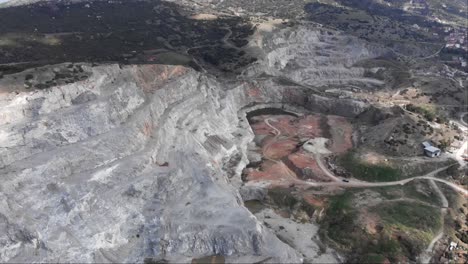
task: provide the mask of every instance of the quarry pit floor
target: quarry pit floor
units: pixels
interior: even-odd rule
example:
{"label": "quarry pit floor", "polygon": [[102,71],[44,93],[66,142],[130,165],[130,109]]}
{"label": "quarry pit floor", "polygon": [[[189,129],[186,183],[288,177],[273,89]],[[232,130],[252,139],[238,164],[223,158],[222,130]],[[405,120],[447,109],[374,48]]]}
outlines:
{"label": "quarry pit floor", "polygon": [[353,128],[351,124],[346,118],[332,115],[308,114],[297,116],[286,114],[261,114],[248,118],[255,136],[255,147],[249,150],[262,159],[252,163],[244,170],[244,179],[248,182],[267,182],[272,186],[290,186],[304,181],[311,182],[328,182],[338,180],[323,166],[323,158],[329,155],[338,155],[346,152],[353,147],[352,138]]}

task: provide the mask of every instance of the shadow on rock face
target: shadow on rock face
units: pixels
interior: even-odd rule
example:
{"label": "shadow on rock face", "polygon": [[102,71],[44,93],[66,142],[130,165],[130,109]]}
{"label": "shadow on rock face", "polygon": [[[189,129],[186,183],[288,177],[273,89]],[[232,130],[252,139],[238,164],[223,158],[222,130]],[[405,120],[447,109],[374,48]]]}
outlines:
{"label": "shadow on rock face", "polygon": [[197,68],[214,69],[225,72],[232,72],[255,60],[247,55],[240,48],[248,43],[246,39],[253,33],[253,26],[242,18],[236,17],[219,16],[214,19],[193,18],[178,5],[161,1],[142,2],[138,1],[107,2],[102,1],[90,3],[40,3],[26,6],[12,7],[0,9],[0,72],[8,73],[22,70],[29,67],[55,63],[70,62],[113,62],[133,64],[151,63],[185,65]]}

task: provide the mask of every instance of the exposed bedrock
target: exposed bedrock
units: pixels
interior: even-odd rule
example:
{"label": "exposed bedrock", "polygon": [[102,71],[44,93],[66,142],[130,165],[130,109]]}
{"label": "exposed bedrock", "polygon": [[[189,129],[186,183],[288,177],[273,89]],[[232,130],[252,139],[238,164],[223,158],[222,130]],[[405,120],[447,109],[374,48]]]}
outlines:
{"label": "exposed bedrock", "polygon": [[[266,260],[272,262],[302,262],[303,256],[280,240],[245,208],[239,190],[242,184],[241,171],[248,162],[246,148],[254,137],[245,115],[245,110],[256,105],[285,105],[301,106],[310,110],[350,116],[360,114],[368,107],[360,102],[326,98],[315,95],[305,87],[280,85],[270,80],[245,81],[219,80],[184,67],[153,65],[127,66],[105,65],[96,67],[82,66],[91,73],[88,79],[43,90],[15,93],[0,93],[0,202],[0,262],[140,262],[148,258],[155,260],[165,259],[174,262],[188,262],[193,258],[217,254],[224,255],[229,262],[253,262]],[[242,190],[246,199],[263,195],[261,191]],[[297,54],[289,61],[294,61],[303,55]],[[350,76],[354,76],[354,68],[350,67]],[[317,74],[317,83],[323,75]],[[0,83],[0,92],[5,84]]]}
{"label": "exposed bedrock", "polygon": [[243,73],[250,77],[263,73],[274,76],[284,77],[289,82],[302,85],[318,87],[332,85],[346,85],[353,84],[365,87],[373,87],[383,85],[382,81],[364,77],[364,68],[353,66],[356,62],[367,59],[377,57],[386,51],[380,47],[372,45],[357,38],[344,35],[340,32],[323,29],[311,28],[307,26],[297,26],[293,27],[286,27],[270,32],[265,32],[260,35],[255,35],[250,46],[261,47],[261,59]]}
{"label": "exposed bedrock", "polygon": [[[5,120],[2,126],[1,151],[1,230],[1,261],[68,261],[79,262],[123,260],[128,261],[143,261],[142,257],[164,258],[174,261],[189,261],[191,257],[219,254],[231,257],[250,256],[249,261],[261,260],[267,256],[279,261],[293,260],[300,261],[300,255],[263,228],[242,204],[238,189],[240,178],[232,176],[240,173],[246,161],[244,148],[251,137],[247,122],[239,122],[237,111],[250,100],[241,86],[228,91],[220,90],[220,84],[190,69],[166,66],[150,66],[130,67],[107,66],[92,68],[93,76],[87,82],[94,84],[80,83],[48,90],[2,98],[2,107],[10,112],[11,120]],[[235,174],[226,176],[222,166],[229,166]],[[75,100],[91,93],[90,101]]]}

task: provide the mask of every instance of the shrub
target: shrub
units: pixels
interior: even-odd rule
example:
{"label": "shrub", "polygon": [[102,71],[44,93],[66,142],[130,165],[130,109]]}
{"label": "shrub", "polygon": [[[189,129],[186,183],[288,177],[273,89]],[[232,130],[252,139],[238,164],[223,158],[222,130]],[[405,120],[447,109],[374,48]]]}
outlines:
{"label": "shrub", "polygon": [[436,115],[436,112],[432,109],[431,109],[424,107],[418,106],[411,104],[406,105],[406,107],[408,111],[420,114],[427,120],[432,122],[433,121],[439,122],[440,123],[444,123],[447,121],[446,118],[442,117]]}

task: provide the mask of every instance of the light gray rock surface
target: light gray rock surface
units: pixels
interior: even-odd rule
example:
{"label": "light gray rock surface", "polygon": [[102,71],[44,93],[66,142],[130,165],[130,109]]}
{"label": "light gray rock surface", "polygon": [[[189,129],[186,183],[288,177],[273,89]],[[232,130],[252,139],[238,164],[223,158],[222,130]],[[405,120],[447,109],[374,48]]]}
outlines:
{"label": "light gray rock surface", "polygon": [[279,215],[270,209],[264,209],[254,215],[260,220],[264,222],[281,240],[291,245],[305,257],[305,263],[342,263],[341,257],[333,250],[325,246],[320,240],[318,232],[319,228],[315,225],[310,223],[299,223],[289,218],[285,218]]}
{"label": "light gray rock surface", "polygon": [[[279,239],[244,207],[239,190],[242,184],[240,174],[247,162],[247,146],[253,139],[253,134],[242,110],[256,104],[288,103],[315,110],[359,113],[367,108],[359,102],[322,98],[327,102],[320,106],[321,98],[311,93],[307,86],[350,81],[376,82],[362,78],[362,69],[352,67],[353,62],[376,55],[363,43],[351,39],[351,46],[342,46],[347,40],[340,35],[334,43],[323,33],[299,26],[292,29],[271,32],[265,35],[264,59],[246,71],[242,80],[221,80],[184,67],[153,65],[119,67],[119,65],[83,66],[92,75],[86,80],[43,90],[12,92],[6,78],[0,82],[0,262],[142,262],[145,258],[164,259],[174,262],[190,262],[192,258],[220,254],[225,255],[229,262],[253,262],[265,260],[272,262],[302,262],[304,246],[296,250]],[[302,85],[285,87],[272,81],[254,79],[262,72],[275,76],[284,76]],[[247,200],[262,195],[261,190],[244,190],[243,194]],[[317,58],[315,52],[330,44],[329,55]],[[317,256],[309,252],[306,257]]]}
{"label": "light gray rock surface", "polygon": [[[231,180],[222,172],[223,159],[242,152],[249,139],[249,129],[239,124],[237,113],[243,98],[233,92],[220,91],[218,83],[192,70],[179,67],[157,66],[128,67],[121,69],[115,65],[92,68],[93,76],[85,82],[34,92],[2,97],[2,106],[10,111],[15,118],[4,122],[2,126],[1,152],[2,170],[1,200],[2,238],[1,261],[89,262],[94,261],[143,261],[142,257],[165,258],[174,261],[188,261],[193,257],[216,253],[231,256],[251,255],[254,261],[263,255],[274,256],[277,261],[300,260],[299,255],[263,228],[242,204],[237,188],[240,179]],[[82,95],[94,99],[74,104]],[[156,82],[147,83],[143,76],[155,77]],[[241,154],[239,171],[246,159]]]}
{"label": "light gray rock surface", "polygon": [[252,67],[245,71],[245,76],[251,76],[258,72],[264,73],[275,76],[281,76],[293,83],[318,87],[328,85],[344,85],[353,83],[366,86],[383,85],[381,81],[363,77],[364,69],[359,67],[352,67],[356,62],[367,59],[376,57],[382,53],[382,49],[364,42],[356,38],[343,35],[339,32],[310,26],[286,27],[271,32],[267,31],[255,36],[251,42],[252,47],[261,47],[264,58],[257,63],[258,68]]}

